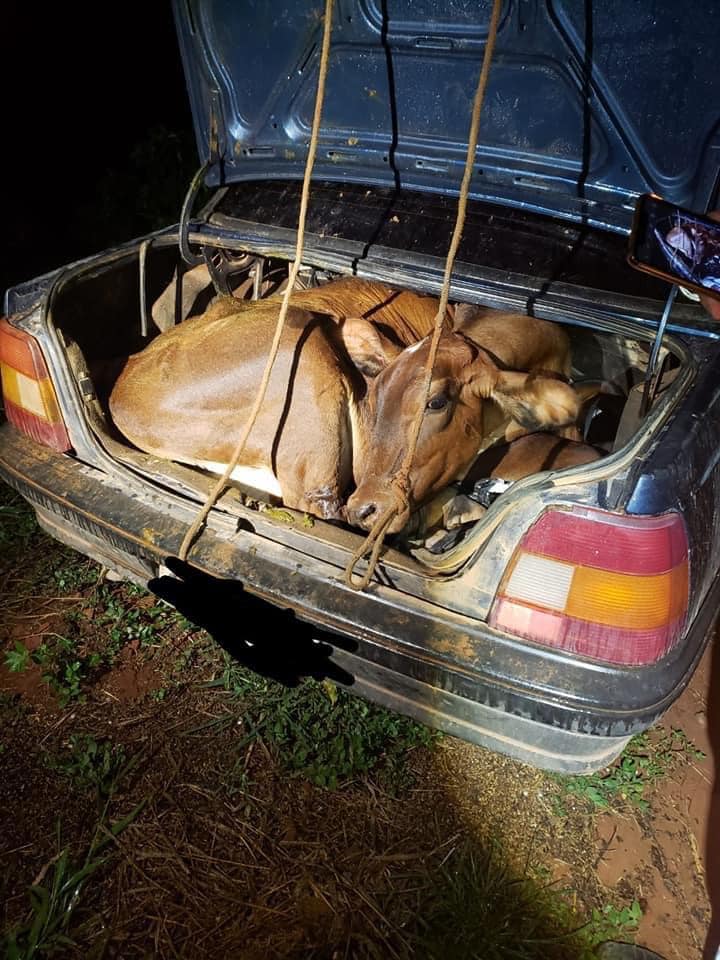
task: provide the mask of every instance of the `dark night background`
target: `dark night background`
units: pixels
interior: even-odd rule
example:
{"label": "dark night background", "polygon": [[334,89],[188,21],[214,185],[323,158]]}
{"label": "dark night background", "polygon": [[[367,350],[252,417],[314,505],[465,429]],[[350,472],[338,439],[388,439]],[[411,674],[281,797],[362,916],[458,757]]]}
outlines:
{"label": "dark night background", "polygon": [[128,0],[111,6],[85,0],[43,8],[13,0],[4,9],[4,149],[6,172],[4,183],[5,242],[0,284],[3,288],[177,220],[184,192],[198,162],[171,5],[167,0]]}

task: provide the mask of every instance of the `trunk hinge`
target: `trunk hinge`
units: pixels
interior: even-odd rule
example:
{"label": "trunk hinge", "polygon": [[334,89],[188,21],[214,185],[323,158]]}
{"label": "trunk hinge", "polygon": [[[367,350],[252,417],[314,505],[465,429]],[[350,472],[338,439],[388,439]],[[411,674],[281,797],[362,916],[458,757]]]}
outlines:
{"label": "trunk hinge", "polygon": [[678,285],[674,284],[670,289],[656,333],[651,351],[645,378],[642,397],[638,417],[643,418],[646,414],[655,396],[662,372],[662,365],[658,368],[658,361],[667,323],[679,289]]}
{"label": "trunk hinge", "polygon": [[[189,236],[190,218],[195,201],[208,172],[216,163],[221,169],[221,157],[219,151],[218,116],[218,91],[213,91],[210,112],[210,132],[208,148],[208,157],[193,177],[183,202],[179,224],[179,247],[181,256],[184,262],[192,267],[204,262],[205,258],[203,254],[196,255],[190,250]],[[142,241],[139,251],[139,293],[141,336],[147,338],[149,331],[147,267],[148,252],[155,238],[149,237]]]}
{"label": "trunk hinge", "polygon": [[[651,351],[645,378],[639,413],[640,418],[645,416],[653,402],[662,376],[662,365],[658,368],[659,357],[669,316],[680,288],[679,284],[673,284],[668,294],[658,327]],[[704,213],[706,213],[714,207],[713,197],[717,200],[717,195],[720,188],[720,171],[719,169],[712,185]]]}
{"label": "trunk hinge", "polygon": [[215,165],[221,166],[221,158],[219,151],[217,92],[214,90],[210,110],[210,129],[208,157],[193,177],[185,197],[182,207],[179,226],[179,246],[182,259],[190,266],[195,266],[205,261],[203,255],[193,253],[190,248],[189,237],[189,230],[191,213],[197,196],[208,172]]}

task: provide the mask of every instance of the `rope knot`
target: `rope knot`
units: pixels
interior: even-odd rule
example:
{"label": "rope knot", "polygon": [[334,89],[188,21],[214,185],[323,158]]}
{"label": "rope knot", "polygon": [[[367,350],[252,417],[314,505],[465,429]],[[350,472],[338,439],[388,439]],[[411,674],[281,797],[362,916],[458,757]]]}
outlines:
{"label": "rope knot", "polygon": [[395,505],[398,514],[402,514],[409,506],[411,489],[409,471],[405,468],[401,468],[391,482],[391,486],[394,497]]}

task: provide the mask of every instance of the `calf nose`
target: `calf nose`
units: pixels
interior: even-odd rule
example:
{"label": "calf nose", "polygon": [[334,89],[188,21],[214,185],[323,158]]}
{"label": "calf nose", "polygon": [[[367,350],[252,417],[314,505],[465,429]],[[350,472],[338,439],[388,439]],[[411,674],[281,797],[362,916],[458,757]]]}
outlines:
{"label": "calf nose", "polygon": [[346,513],[348,521],[353,525],[365,528],[369,528],[372,524],[377,508],[377,504],[372,501],[362,501],[357,506],[353,503],[349,503]]}
{"label": "calf nose", "polygon": [[355,512],[359,520],[364,520],[366,519],[376,512],[377,508],[375,502],[369,502],[361,505]]}

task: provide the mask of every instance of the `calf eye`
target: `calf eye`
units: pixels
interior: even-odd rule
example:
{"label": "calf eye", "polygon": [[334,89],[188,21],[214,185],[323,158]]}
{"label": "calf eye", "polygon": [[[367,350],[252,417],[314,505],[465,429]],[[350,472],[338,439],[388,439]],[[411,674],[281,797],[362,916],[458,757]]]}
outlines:
{"label": "calf eye", "polygon": [[448,397],[444,394],[438,394],[430,399],[427,404],[427,409],[436,411],[444,409],[448,403]]}

